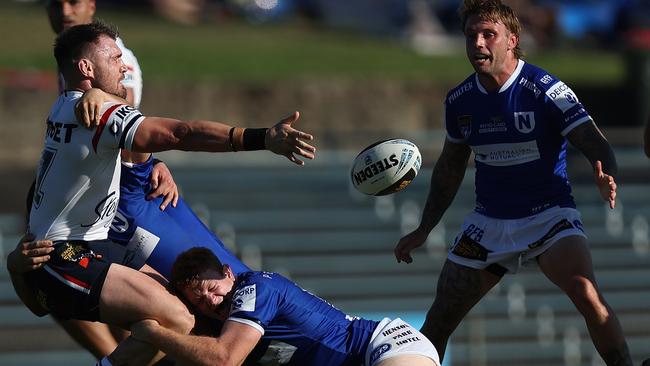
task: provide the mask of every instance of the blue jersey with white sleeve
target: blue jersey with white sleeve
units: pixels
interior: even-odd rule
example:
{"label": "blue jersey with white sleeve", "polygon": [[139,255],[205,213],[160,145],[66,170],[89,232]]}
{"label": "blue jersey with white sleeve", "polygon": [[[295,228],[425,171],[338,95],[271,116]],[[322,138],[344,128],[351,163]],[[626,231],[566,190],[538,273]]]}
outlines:
{"label": "blue jersey with white sleeve", "polygon": [[236,281],[230,314],[227,321],[234,321],[249,325],[262,333],[262,340],[274,344],[281,344],[292,351],[284,353],[281,360],[273,360],[274,364],[324,366],[362,365],[364,355],[373,332],[379,322],[352,317],[345,314],[327,302],[303,289],[279,274],[267,272],[248,272],[239,275]]}
{"label": "blue jersey with white sleeve", "polygon": [[182,198],[179,198],[176,208],[170,205],[162,212],[159,207],[162,202],[163,196],[147,202],[146,197],[151,188],[150,183],[154,160],[150,157],[147,162],[138,164],[122,163],[120,186],[120,198],[117,212],[109,232],[109,238],[113,241],[127,246],[140,264],[145,262],[164,276],[169,279],[173,263],[179,254],[193,247],[200,246],[210,248],[223,263],[228,263],[236,274],[251,270],[235,256],[211,230],[204,225]]}
{"label": "blue jersey with white sleeve", "polygon": [[481,85],[475,73],[449,92],[445,101],[445,116],[448,140],[455,143],[463,143],[469,145],[474,153],[476,169],[475,181],[476,199],[476,211],[490,217],[506,219],[520,218],[533,215],[553,206],[566,207],[575,207],[566,169],[566,135],[577,126],[590,121],[590,116],[571,89],[556,77],[537,67],[519,60],[515,71],[499,90],[487,92]]}

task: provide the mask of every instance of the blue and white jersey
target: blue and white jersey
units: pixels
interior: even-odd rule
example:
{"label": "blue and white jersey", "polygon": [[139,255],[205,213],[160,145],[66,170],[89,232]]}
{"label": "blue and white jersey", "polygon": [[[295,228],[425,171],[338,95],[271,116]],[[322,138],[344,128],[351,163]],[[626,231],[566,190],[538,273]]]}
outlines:
{"label": "blue and white jersey", "polygon": [[234,321],[249,325],[262,333],[262,341],[291,350],[283,352],[282,359],[275,359],[266,364],[263,356],[260,361],[262,365],[269,364],[325,366],[361,365],[370,339],[378,322],[348,316],[324,300],[306,291],[279,274],[266,272],[247,272],[237,277],[234,297],[228,321]]}
{"label": "blue and white jersey", "polygon": [[449,92],[445,101],[447,137],[451,142],[468,144],[474,152],[476,169],[475,183],[476,195],[476,211],[490,217],[508,219],[519,218],[536,214],[552,206],[575,207],[566,170],[566,135],[578,125],[588,122],[591,118],[574,93],[566,84],[539,68],[519,60],[516,70],[498,91],[487,92],[481,85],[475,73]]}
{"label": "blue and white jersey", "polygon": [[251,270],[233,254],[209,228],[204,225],[182,198],[179,198],[176,208],[170,205],[163,211],[159,209],[163,196],[147,202],[146,197],[150,190],[151,173],[153,169],[153,160],[150,156],[147,162],[138,164],[122,162],[119,205],[108,235],[112,241],[125,245],[138,257],[138,263],[145,262],[167,278],[170,278],[172,265],[179,254],[193,247],[199,246],[208,247],[222,262],[230,265],[235,274]]}

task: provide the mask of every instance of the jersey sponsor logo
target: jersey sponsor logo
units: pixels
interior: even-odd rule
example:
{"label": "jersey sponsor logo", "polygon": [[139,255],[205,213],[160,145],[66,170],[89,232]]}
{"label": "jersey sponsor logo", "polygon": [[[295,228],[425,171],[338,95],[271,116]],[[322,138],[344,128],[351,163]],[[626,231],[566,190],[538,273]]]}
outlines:
{"label": "jersey sponsor logo", "polygon": [[553,79],[554,78],[547,74],[545,74],[540,80],[542,83],[547,85],[548,84],[553,80]]}
{"label": "jersey sponsor logo", "polygon": [[517,130],[522,133],[526,134],[532,132],[535,128],[535,119],[534,112],[514,112],[514,123]]}
{"label": "jersey sponsor logo", "polygon": [[563,119],[566,123],[570,123],[570,122],[578,119],[578,117],[588,114],[584,108],[578,108],[578,110],[574,113],[569,116],[567,116]]}
{"label": "jersey sponsor logo", "polygon": [[293,355],[296,351],[297,347],[287,343],[280,341],[276,340],[272,340],[267,348],[265,352],[259,360],[259,365],[284,365],[289,363]]}
{"label": "jersey sponsor logo", "polygon": [[482,145],[472,146],[475,156],[475,161],[492,166],[507,166],[518,165],[540,159],[540,154],[535,140],[525,142]]}
{"label": "jersey sponsor logo", "polygon": [[392,347],[390,344],[385,343],[383,344],[382,344],[377,347],[372,351],[369,364],[371,365],[375,363],[383,354],[389,351]]}
{"label": "jersey sponsor logo", "polygon": [[480,123],[479,126],[478,133],[480,134],[500,132],[507,132],[506,122],[504,121],[502,116],[495,116],[490,118],[490,122]]}
{"label": "jersey sponsor logo", "polygon": [[231,314],[237,312],[242,311],[246,311],[250,312],[255,311],[256,305],[256,284],[252,284],[244,287],[236,291],[232,302]]}
{"label": "jersey sponsor logo", "polygon": [[522,77],[519,82],[519,85],[521,85],[535,94],[535,98],[539,97],[541,93],[541,91],[534,82],[530,81],[526,78]]}
{"label": "jersey sponsor logo", "polygon": [[54,122],[47,120],[47,124],[46,137],[55,142],[60,143],[62,142],[66,144],[71,142],[71,139],[73,130],[79,126],[77,124]]}
{"label": "jersey sponsor logo", "polygon": [[141,227],[136,227],[136,228],[127,246],[127,250],[133,252],[134,256],[138,258],[142,262],[146,261],[156,247],[160,240],[160,237]]}
{"label": "jersey sponsor logo", "polygon": [[476,241],[471,238],[467,235],[463,233],[452,249],[452,253],[456,255],[461,257],[470,259],[483,261],[487,261],[487,256],[491,251],[486,248]]}
{"label": "jersey sponsor logo", "polygon": [[449,103],[453,103],[456,99],[466,92],[472,90],[473,88],[473,82],[469,82],[459,87],[449,95],[448,100]]}
{"label": "jersey sponsor logo", "polygon": [[573,92],[564,82],[558,81],[549,88],[546,94],[557,107],[564,112],[565,112],[574,106],[578,103],[578,98]]}
{"label": "jersey sponsor logo", "polygon": [[462,115],[457,117],[457,125],[460,132],[463,137],[463,138],[467,138],[470,134],[471,132],[472,116],[470,115]]}
{"label": "jersey sponsor logo", "polygon": [[111,221],[111,225],[110,229],[115,232],[118,233],[124,233],[128,231],[130,227],[129,222],[126,216],[119,211],[119,209],[118,209],[112,222]]}
{"label": "jersey sponsor logo", "polygon": [[95,208],[95,212],[97,216],[93,222],[89,224],[81,224],[80,227],[89,227],[107,219],[111,219],[103,225],[107,228],[111,225],[112,220],[117,210],[118,204],[118,196],[115,191],[112,192],[98,203]]}

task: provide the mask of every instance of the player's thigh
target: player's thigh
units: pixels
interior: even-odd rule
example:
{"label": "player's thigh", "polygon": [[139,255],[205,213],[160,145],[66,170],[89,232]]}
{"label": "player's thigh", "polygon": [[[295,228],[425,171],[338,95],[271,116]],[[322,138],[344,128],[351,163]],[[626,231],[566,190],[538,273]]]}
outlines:
{"label": "player's thigh", "polygon": [[372,366],[439,366],[430,358],[425,356],[419,355],[399,355],[384,360]]}
{"label": "player's thigh", "polygon": [[170,327],[174,329],[192,327],[193,318],[184,304],[175,296],[168,292],[163,285],[146,274],[124,266],[114,264],[110,266],[101,292],[99,308],[101,321],[125,327],[134,322],[147,318],[156,320],[166,327]]}
{"label": "player's thigh", "polygon": [[586,237],[576,235],[574,236],[568,236],[560,239],[547,250],[538,257],[539,266],[542,272],[555,284],[564,290],[568,290],[577,279],[585,279],[595,283],[591,254],[588,247]]}

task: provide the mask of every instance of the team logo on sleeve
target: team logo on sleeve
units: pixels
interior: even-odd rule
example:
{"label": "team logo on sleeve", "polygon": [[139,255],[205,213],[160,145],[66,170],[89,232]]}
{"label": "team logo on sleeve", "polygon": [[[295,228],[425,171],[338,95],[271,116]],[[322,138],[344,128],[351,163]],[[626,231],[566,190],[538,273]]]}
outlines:
{"label": "team logo on sleeve", "polygon": [[247,312],[255,311],[256,305],[256,284],[252,284],[244,287],[241,289],[237,290],[233,297],[232,303],[231,314],[239,311],[249,311]]}
{"label": "team logo on sleeve", "polygon": [[457,125],[459,129],[460,132],[464,138],[466,138],[470,135],[471,131],[472,116],[470,115],[462,115],[457,117]]}

